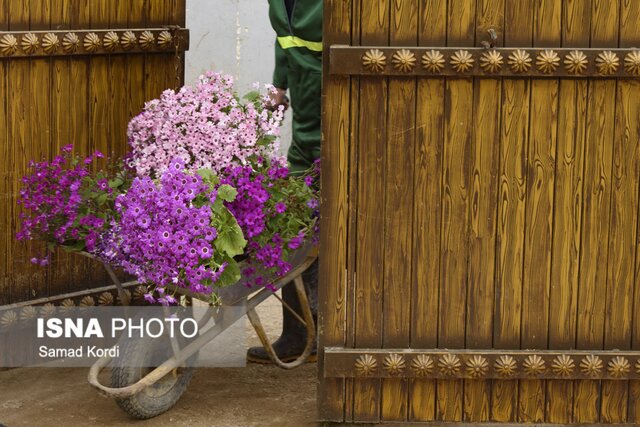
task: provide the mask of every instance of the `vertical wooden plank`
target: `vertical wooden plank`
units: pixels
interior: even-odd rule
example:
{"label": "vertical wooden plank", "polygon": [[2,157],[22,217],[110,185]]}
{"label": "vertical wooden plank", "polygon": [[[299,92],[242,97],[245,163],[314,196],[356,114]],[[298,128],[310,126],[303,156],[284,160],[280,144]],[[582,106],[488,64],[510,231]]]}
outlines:
{"label": "vertical wooden plank", "polygon": [[[628,181],[639,180],[638,175],[640,168],[640,145],[637,141],[640,141],[640,107],[637,102],[640,98],[640,84],[636,81],[618,81],[622,92],[627,92],[628,98],[618,113],[618,117],[622,118],[622,123],[615,125],[625,132],[622,136],[621,146],[629,150],[627,156],[636,161],[628,164],[627,175]],[[632,283],[634,296],[631,327],[632,335],[632,350],[640,350],[640,249],[640,201],[637,201],[635,212],[636,218],[636,231],[634,279]],[[622,0],[620,12],[620,47],[638,46],[640,42],[640,28],[637,24],[640,20],[640,2],[628,0]],[[640,423],[640,381],[630,381],[629,390],[629,423]],[[640,192],[640,183],[636,182],[636,191]],[[632,210],[632,206],[626,206],[625,210]],[[632,184],[628,182],[629,190],[633,189]]]}
{"label": "vertical wooden plank", "polygon": [[[159,97],[164,90],[175,85],[175,80],[169,76],[174,76],[175,64],[175,59],[173,54],[147,54],[145,57],[145,96],[147,101]],[[151,27],[161,27],[169,24],[171,14],[170,7],[171,0],[158,0],[147,2],[147,25]]]}
{"label": "vertical wooden plank", "polygon": [[[186,24],[186,0],[171,0],[170,13],[171,11],[170,24],[173,25],[177,25],[184,28]],[[178,71],[174,71],[172,76],[173,78],[173,82],[172,87],[177,88],[184,84],[185,72],[185,53],[179,53],[178,58],[174,58],[174,61],[177,61]]]}
{"label": "vertical wooden plank", "polygon": [[[384,208],[384,247],[386,252],[384,273],[383,296],[383,348],[408,348],[410,343],[411,293],[413,229],[413,164],[406,161],[406,154],[414,151],[416,103],[416,80],[412,78],[390,78],[389,83],[389,122],[387,130],[386,175],[385,189],[386,201]],[[418,3],[399,0],[393,0],[391,4],[390,45],[413,46],[417,44]],[[382,419],[386,421],[403,421],[408,419],[408,381],[404,379],[385,379],[382,383]]]}
{"label": "vertical wooden plank", "polygon": [[[110,89],[111,83],[109,75],[110,75],[109,56],[96,55],[91,57],[90,62],[90,96],[91,108],[90,112],[91,116],[90,122],[91,126],[90,132],[93,148],[104,153],[109,153],[109,146],[112,140],[112,136],[109,119],[112,106],[110,100]],[[90,11],[91,28],[99,29],[108,28],[109,24],[110,10],[113,9],[116,0],[107,0],[99,2],[92,2]]]}
{"label": "vertical wooden plank", "polygon": [[605,321],[605,348],[630,349],[631,339],[632,301],[634,284],[635,262],[635,236],[637,228],[637,211],[631,207],[638,205],[638,177],[640,173],[638,158],[639,140],[635,132],[638,126],[637,103],[637,81],[618,81],[616,101],[615,131],[613,137],[612,199],[611,204],[609,239],[609,257],[607,281],[607,317]]}
{"label": "vertical wooden plank", "polygon": [[[143,90],[145,82],[144,78],[145,68],[145,59],[144,55],[134,55],[129,57],[127,63],[129,88],[128,93],[127,108],[128,118],[130,119],[139,114],[144,106],[145,98],[145,90]],[[137,28],[146,27],[145,0],[132,0],[128,2],[129,6],[127,28]],[[184,9],[184,4],[182,4],[182,9]]]}
{"label": "vertical wooden plank", "polygon": [[[525,79],[519,80],[506,79],[503,83],[500,149],[500,183],[498,207],[494,325],[494,347],[502,349],[516,349],[520,347],[520,337],[522,298],[522,284],[525,231],[525,207],[527,183],[527,171],[526,158],[527,154],[530,89],[530,81]],[[505,46],[530,46],[532,42],[533,14],[533,1],[505,0],[505,23],[504,42]],[[518,381],[493,381],[492,392],[492,420],[502,422],[515,421],[517,412]]]}
{"label": "vertical wooden plank", "polygon": [[[10,221],[11,217],[10,206],[14,203],[11,199],[10,163],[12,159],[12,144],[8,144],[8,117],[9,113],[8,94],[8,76],[9,70],[8,61],[1,61],[0,66],[0,160],[0,197],[2,201],[0,208],[0,305],[10,304],[11,300],[11,281],[9,255],[15,240]],[[9,27],[9,13],[8,0],[0,0],[0,31],[6,31]]]}
{"label": "vertical wooden plank", "polygon": [[[584,148],[585,141],[587,82],[578,80],[560,80],[560,87],[556,170],[554,231],[553,236],[553,258],[551,278],[549,325],[549,348],[554,349],[570,349],[575,347],[580,247],[580,234],[582,219],[583,196],[582,192]],[[579,0],[571,2],[564,2],[562,21],[562,39],[565,47],[585,47],[589,45],[590,0]],[[553,423],[570,423],[573,419],[573,408],[574,384],[569,381],[548,381],[546,400],[547,421]]]}
{"label": "vertical wooden plank", "polygon": [[178,25],[185,28],[186,22],[186,0],[172,0],[172,22],[174,25]]}
{"label": "vertical wooden plank", "polygon": [[[356,347],[365,348],[380,348],[382,344],[382,283],[384,271],[384,259],[385,249],[383,245],[384,225],[383,216],[378,213],[385,200],[384,189],[388,79],[376,77],[361,78],[360,100],[374,99],[378,102],[362,102],[360,106],[358,154],[359,167],[358,186],[358,221],[357,228],[360,236],[356,261],[355,340]],[[388,45],[390,0],[382,0],[368,7],[363,4],[361,15],[361,44],[366,45]],[[380,418],[380,379],[363,379],[354,381],[354,422],[377,422]]]}
{"label": "vertical wooden plank", "polygon": [[[592,47],[611,46],[611,40],[618,40],[620,2],[616,1],[594,1],[592,12],[591,43]],[[628,384],[623,382],[609,381],[603,381],[601,392],[602,402],[600,422],[625,422],[627,418]],[[605,284],[605,310],[603,314],[604,330],[604,343],[605,349],[618,348],[616,334],[613,329],[617,327],[608,322],[611,311],[622,310],[621,306],[616,305],[621,296],[617,295],[618,301],[613,301],[615,290],[624,285],[607,281],[609,274],[609,263],[616,262],[608,248],[604,248],[603,252],[607,253],[607,263],[597,266],[597,287],[602,279]],[[617,81],[603,82],[608,85],[609,90],[603,95],[608,106],[607,114],[614,123],[614,127],[607,129],[603,136],[605,143],[609,145],[608,150],[612,157],[611,148],[620,143],[615,137],[615,117],[616,111],[619,106],[616,101]],[[609,226],[612,213],[610,203],[609,212],[603,213],[603,218],[607,220],[605,227],[609,224],[608,240],[602,240],[598,242],[603,246],[609,246],[603,242],[609,242],[620,237],[615,235],[612,238],[613,227]],[[607,170],[609,178],[605,183],[609,191],[609,196],[613,197],[611,187],[615,184],[614,169]],[[613,168],[613,160],[610,156],[611,162],[607,164]],[[601,82],[593,82],[596,87]],[[627,341],[631,337],[627,333]],[[631,342],[626,345],[627,349]]]}
{"label": "vertical wooden plank", "polygon": [[[69,108],[65,111],[69,116],[69,133],[68,142],[74,144],[74,153],[85,156],[93,150],[93,142],[90,136],[90,114],[91,106],[89,89],[90,77],[90,57],[72,57],[70,61],[70,71],[69,80],[74,83],[69,85]],[[80,0],[69,2],[70,10],[70,20],[71,28],[88,28],[90,24],[90,0]],[[92,270],[90,261],[80,257],[74,257],[72,267],[72,288],[79,288],[91,275]]]}
{"label": "vertical wooden plank", "polygon": [[[57,155],[63,146],[77,141],[70,140],[70,117],[69,110],[71,105],[70,94],[70,58],[51,58],[51,114],[50,118],[51,128],[51,155]],[[56,295],[69,292],[73,269],[72,264],[73,259],[71,255],[62,250],[57,250],[51,261],[49,268],[49,295]],[[53,0],[50,4],[51,21],[50,28],[58,30],[70,29],[70,2],[62,0]]]}
{"label": "vertical wooden plank", "polygon": [[[16,204],[16,200],[20,186],[20,179],[28,170],[28,162],[33,158],[39,158],[32,150],[30,129],[32,118],[30,105],[31,95],[31,64],[29,60],[10,60],[7,65],[8,99],[8,142],[12,147],[12,154],[8,166],[11,197],[8,201],[10,205],[9,214],[11,219],[10,231],[14,223],[19,223],[20,208]],[[31,244],[23,242],[15,242],[12,235],[12,243],[8,246],[13,250],[8,254],[9,272],[12,278],[12,300],[17,301],[29,298],[31,277],[34,269],[29,262],[31,255]],[[30,15],[30,1],[21,2],[9,1],[9,31],[28,31]]]}
{"label": "vertical wooden plank", "polygon": [[[411,299],[412,306],[411,327],[411,347],[416,348],[437,348],[438,321],[434,313],[438,312],[438,294],[440,283],[440,247],[442,156],[444,140],[444,102],[445,80],[440,78],[418,79],[417,100],[430,100],[430,102],[417,102],[416,127],[416,144],[414,160],[414,238],[412,274],[413,289]],[[420,4],[419,37],[419,45],[433,46],[444,45],[446,41],[446,2],[439,0],[422,0]],[[410,419],[414,421],[432,421],[435,417],[436,380],[413,379],[411,385]]]}
{"label": "vertical wooden plank", "polygon": [[[638,186],[640,171],[638,133],[638,81],[632,82],[618,81],[617,86],[615,127],[613,146],[612,193],[609,232],[609,251],[607,277],[607,303],[605,325],[605,348],[626,349],[631,348],[633,298],[635,273],[636,246],[635,235],[637,230],[638,214],[636,209],[630,207],[638,206]],[[608,404],[608,409],[603,411],[603,419],[612,422],[627,422],[629,394],[628,382],[603,382],[603,404]],[[615,14],[611,14],[610,19],[615,21]]]}
{"label": "vertical wooden plank", "polygon": [[[605,323],[605,349],[627,350],[631,348],[632,318],[636,252],[636,238],[638,223],[638,186],[640,174],[638,119],[640,112],[638,82],[618,82],[616,102],[615,135],[613,145],[613,160],[611,206],[609,238],[609,257],[607,287],[607,305]],[[613,422],[626,422],[629,399],[627,381],[605,381],[602,388],[603,400],[602,421]]]}
{"label": "vertical wooden plank", "polygon": [[[109,56],[95,55],[89,59],[89,99],[90,107],[89,132],[91,151],[96,150],[106,154],[110,152],[110,148],[112,141],[112,131],[109,120],[112,108],[118,108],[110,103],[111,86]],[[98,2],[89,2],[90,11],[89,15],[91,28],[102,29],[109,27],[110,10],[115,6],[115,0],[105,0]],[[84,277],[93,286],[104,282],[105,276],[104,269],[98,268],[98,264],[89,259],[87,266],[90,275]],[[94,168],[103,168],[105,164],[104,159],[99,159]]]}
{"label": "vertical wooden plank", "polygon": [[[553,224],[556,147],[558,116],[558,80],[534,79],[531,84],[531,102],[529,134],[527,192],[525,223],[525,241],[522,302],[521,348],[547,348],[548,341],[549,302]],[[555,0],[539,0],[534,3],[534,46],[549,47],[558,46],[561,34],[561,3]],[[545,418],[545,382],[538,380],[524,380],[520,382],[519,399],[519,422],[542,422]]]}
{"label": "vertical wooden plank", "polygon": [[[138,87],[131,86],[128,80],[129,74],[128,63],[135,56],[127,55],[110,55],[109,62],[109,76],[110,80],[109,91],[109,97],[106,101],[110,103],[109,114],[109,122],[110,136],[109,153],[115,157],[123,156],[126,152],[127,144],[127,126],[129,119],[128,113],[129,113],[127,92],[135,90],[138,91]],[[127,27],[131,5],[135,3],[130,0],[112,0],[110,5],[109,14],[109,28],[123,28]]]}
{"label": "vertical wooden plank", "polygon": [[[350,82],[351,88],[350,101],[351,119],[349,133],[350,142],[348,167],[349,171],[348,177],[349,185],[347,198],[348,202],[348,229],[346,293],[345,300],[346,310],[345,340],[347,348],[355,348],[355,320],[356,314],[354,308],[357,272],[356,273],[358,242],[358,208],[357,204],[359,163],[358,158],[359,144],[358,146],[359,136],[358,118],[360,114],[360,78],[352,77]],[[350,2],[351,22],[351,34],[350,41],[352,45],[360,45],[362,0],[354,0]],[[346,422],[353,422],[354,416],[354,382],[353,378],[347,378],[344,385],[345,402],[344,418]]]}
{"label": "vertical wooden plank", "polygon": [[[70,61],[70,79],[74,84],[70,85],[69,92],[70,103],[71,107],[68,112],[70,120],[70,136],[69,140],[73,141],[76,154],[84,156],[93,151],[92,143],[90,136],[90,109],[91,105],[89,92],[90,62],[89,57],[73,57]],[[82,0],[75,2],[70,2],[70,21],[72,29],[81,28],[89,28],[91,23],[90,14],[90,4],[88,0]]]}
{"label": "vertical wooden plank", "polygon": [[[500,80],[477,79],[474,84],[473,112],[475,125],[475,143],[471,161],[470,214],[468,296],[466,327],[466,348],[485,349],[491,348],[493,344],[493,314],[496,238],[496,217],[498,190],[499,151],[502,85]],[[490,420],[491,390],[491,381],[467,380],[464,384],[464,420],[472,422],[483,422]],[[504,0],[479,0],[477,4],[475,37],[477,41],[487,39],[487,30],[492,28],[499,34],[504,34]],[[497,45],[502,45],[501,39]]]}
{"label": "vertical wooden plank", "polygon": [[[601,242],[608,242],[608,230],[610,199],[610,179],[612,160],[612,143],[607,136],[613,134],[614,114],[613,96],[608,95],[615,92],[615,81],[590,81],[587,108],[587,137],[585,150],[583,223],[582,228],[580,266],[580,278],[578,296],[577,349],[603,348],[603,332],[605,312],[606,278],[607,246]],[[600,383],[595,381],[581,381],[575,396],[576,401],[574,413],[577,421],[588,422],[599,422]]]}
{"label": "vertical wooden plank", "polygon": [[[50,120],[51,108],[51,60],[47,58],[31,59],[30,93],[38,95],[29,103],[32,115],[30,145],[35,155],[32,159],[51,158],[51,124]],[[48,30],[50,25],[50,0],[30,0],[30,30]],[[40,298],[48,295],[49,289],[47,268],[33,266],[31,281],[30,298]],[[45,245],[41,242],[34,242],[32,244],[36,254],[45,254]]]}
{"label": "vertical wooden plank", "polygon": [[[445,128],[442,189],[442,214],[440,290],[439,323],[439,332],[438,345],[442,348],[465,348],[466,301],[468,268],[468,244],[470,181],[469,175],[471,158],[473,151],[473,128],[472,117],[473,79],[452,79],[446,81],[445,98]],[[459,0],[449,0],[447,15],[447,44],[451,46],[473,46],[475,19],[475,2]],[[438,380],[437,418],[446,421],[461,421],[463,413],[463,380]]]}
{"label": "vertical wooden plank", "polygon": [[[587,133],[585,151],[584,182],[583,194],[584,200],[581,246],[577,333],[576,346],[580,349],[602,348],[604,344],[603,340],[606,296],[606,281],[608,254],[608,245],[601,242],[608,242],[608,229],[611,197],[612,137],[614,129],[616,81],[589,81],[587,125]],[[584,382],[579,383],[575,391],[574,419],[580,422],[600,422],[601,402],[601,387],[599,382]],[[611,19],[604,12],[610,2],[594,1],[591,5],[591,45],[595,47],[610,44],[611,34],[603,34],[603,28],[609,28],[609,33],[618,30],[607,23]]]}
{"label": "vertical wooden plank", "polygon": [[[346,297],[346,272],[348,247],[357,243],[347,241],[348,186],[349,166],[348,149],[357,142],[350,140],[351,117],[348,107],[350,100],[350,83],[347,77],[329,76],[327,71],[328,61],[324,62],[322,156],[323,162],[321,215],[322,219],[321,236],[320,276],[319,297],[321,304],[319,312],[319,376],[318,411],[320,420],[339,422],[344,420],[344,380],[323,378],[323,349],[328,346],[343,346],[345,338]],[[326,1],[324,8],[324,22],[325,46],[335,43],[348,43],[350,34],[351,10],[349,3],[336,0]]]}

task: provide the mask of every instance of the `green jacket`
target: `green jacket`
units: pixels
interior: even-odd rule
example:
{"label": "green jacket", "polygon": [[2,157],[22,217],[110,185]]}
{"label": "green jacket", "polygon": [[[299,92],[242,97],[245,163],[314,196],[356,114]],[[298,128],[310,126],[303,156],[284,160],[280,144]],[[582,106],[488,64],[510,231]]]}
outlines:
{"label": "green jacket", "polygon": [[280,88],[287,89],[289,85],[287,79],[288,69],[301,69],[307,71],[321,72],[322,42],[322,0],[295,0],[290,23],[284,0],[269,0],[269,13],[272,26],[277,35],[276,46],[276,64],[273,79],[273,85]]}

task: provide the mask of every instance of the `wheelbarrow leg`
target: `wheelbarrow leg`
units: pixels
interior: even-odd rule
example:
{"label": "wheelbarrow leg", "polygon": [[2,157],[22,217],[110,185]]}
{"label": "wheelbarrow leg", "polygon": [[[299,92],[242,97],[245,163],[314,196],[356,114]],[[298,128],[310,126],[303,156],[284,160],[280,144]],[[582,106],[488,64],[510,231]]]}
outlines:
{"label": "wheelbarrow leg", "polygon": [[[294,284],[304,319],[304,324],[307,331],[305,350],[296,360],[286,363],[281,360],[277,355],[262,325],[260,318],[254,308],[248,310],[247,315],[261,342],[272,361],[279,367],[283,369],[292,369],[300,366],[306,362],[313,350],[316,338],[315,324],[302,278],[299,274],[294,280]],[[293,310],[286,305],[285,305],[286,309]],[[293,312],[296,317],[301,320],[297,314]]]}

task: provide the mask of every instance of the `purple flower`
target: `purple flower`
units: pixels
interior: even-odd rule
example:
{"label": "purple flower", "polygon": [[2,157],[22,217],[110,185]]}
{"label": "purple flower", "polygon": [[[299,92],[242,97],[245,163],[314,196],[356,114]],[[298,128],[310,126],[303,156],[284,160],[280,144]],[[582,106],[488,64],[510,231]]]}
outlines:
{"label": "purple flower", "polygon": [[286,206],[284,203],[280,202],[277,202],[275,206],[275,211],[279,214],[281,214],[285,212],[286,210]]}
{"label": "purple flower", "polygon": [[161,241],[166,242],[170,240],[173,237],[170,229],[163,227],[158,231],[158,237]]}
{"label": "purple flower", "polygon": [[143,210],[142,206],[141,206],[137,204],[133,204],[133,205],[128,208],[130,209],[127,209],[127,213],[134,217],[138,217],[141,213],[142,215]]}
{"label": "purple flower", "polygon": [[254,275],[256,273],[256,269],[252,267],[247,267],[242,270],[242,274],[249,277]]}
{"label": "purple flower", "polygon": [[141,228],[146,229],[149,227],[150,223],[150,219],[148,215],[142,215],[138,216],[136,221],[137,223]]}
{"label": "purple flower", "polygon": [[202,243],[198,246],[198,250],[199,254],[202,259],[209,259],[212,255],[212,250],[210,246],[206,244]]}
{"label": "purple flower", "polygon": [[100,189],[105,191],[109,190],[108,180],[104,179],[102,179],[98,181],[97,184]]}

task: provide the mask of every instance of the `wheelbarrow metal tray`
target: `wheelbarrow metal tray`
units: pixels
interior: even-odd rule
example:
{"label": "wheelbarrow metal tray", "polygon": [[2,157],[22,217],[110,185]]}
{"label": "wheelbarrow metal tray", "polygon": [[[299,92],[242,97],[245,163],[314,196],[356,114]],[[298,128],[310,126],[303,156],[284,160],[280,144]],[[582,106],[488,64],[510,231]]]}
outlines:
{"label": "wheelbarrow metal tray", "polygon": [[[229,306],[241,303],[252,294],[262,289],[262,287],[255,286],[252,282],[256,276],[248,277],[242,276],[238,282],[230,286],[222,288],[214,288],[213,293],[218,296],[220,304],[224,306]],[[295,270],[304,263],[310,256],[314,255],[317,249],[312,243],[308,242],[290,253],[288,261],[291,265],[291,271]],[[175,286],[168,286],[167,288],[175,291],[180,294],[203,301],[209,301],[212,296],[193,292],[188,289]],[[280,280],[274,280],[271,277],[272,285],[276,290],[281,288],[287,283]],[[244,261],[239,264],[241,269],[247,268],[247,264]]]}

